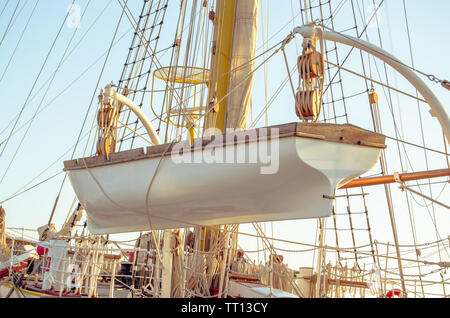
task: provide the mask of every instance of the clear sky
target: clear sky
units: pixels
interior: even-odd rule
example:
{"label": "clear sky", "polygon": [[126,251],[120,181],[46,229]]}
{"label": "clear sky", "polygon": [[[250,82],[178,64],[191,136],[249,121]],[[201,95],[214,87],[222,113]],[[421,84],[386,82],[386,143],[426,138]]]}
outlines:
{"label": "clear sky", "polygon": [[[6,147],[0,158],[0,202],[24,186],[29,187],[63,170],[63,161],[71,158],[73,146],[77,138],[90,102],[94,96],[94,102],[82,134],[86,134],[91,126],[98,93],[95,89],[105,59],[103,55],[109,47],[121,10],[117,0],[97,0],[91,1],[78,29],[73,28],[70,18],[74,18],[74,12],[64,24],[68,6],[73,2],[68,0],[39,0],[23,38],[18,41],[37,0],[0,0],[0,67],[0,90],[2,115],[0,119],[0,139],[6,141],[16,117],[28,100],[16,128],[24,127],[0,147],[0,152]],[[417,68],[440,78],[450,80],[450,66],[448,62],[450,19],[450,2],[446,0],[406,0],[414,63]],[[7,225],[11,227],[35,228],[47,223],[63,178],[62,174],[36,188],[4,203],[7,214]],[[379,11],[379,27],[385,49],[407,64],[411,62],[402,0],[385,0]],[[264,35],[270,39],[268,48],[287,36],[294,26],[301,24],[297,0],[262,0],[260,7],[265,21],[269,21],[269,31]],[[124,19],[116,37],[122,39],[114,46],[101,79],[99,88],[119,79],[132,37],[128,20]],[[404,117],[401,125],[405,137],[420,143],[417,103],[412,99],[394,96],[395,112]],[[294,240],[314,241],[312,232],[316,229],[316,221],[283,222],[275,228],[274,235]],[[295,121],[292,94],[285,88],[269,111],[269,125]],[[374,229],[383,240],[392,242],[391,234],[382,195],[374,194],[369,200],[374,216]],[[372,129],[366,96],[362,95],[348,102],[349,120],[367,129]],[[427,147],[443,150],[442,137],[437,121],[429,116],[427,105],[421,104]],[[268,67],[269,97],[273,95],[286,74],[282,57],[279,53]],[[171,45],[180,1],[170,0],[160,49]],[[53,220],[59,227],[64,220],[74,196],[67,179]],[[336,14],[336,30],[343,31],[354,25],[350,1],[342,1],[343,6]],[[344,78],[345,96],[364,91],[363,81],[348,75]],[[45,81],[50,79],[76,29],[76,33],[69,52],[79,43],[58,71],[47,93]],[[264,94],[259,93],[264,86],[264,76],[260,71],[255,80],[258,93],[253,96],[256,110],[264,106]],[[414,171],[427,170],[422,152],[410,149]],[[443,102],[448,112],[450,92],[426,80]],[[372,0],[355,0],[359,5],[360,14],[370,17]],[[293,66],[302,40],[298,39],[289,47],[288,56]],[[379,46],[377,25],[370,25],[367,31],[369,41]],[[62,23],[61,33],[33,89],[33,85]],[[355,70],[361,67],[359,53],[353,53],[346,66]],[[389,70],[390,79],[413,95],[414,90]],[[430,163],[435,169],[446,167],[442,157],[430,155]],[[403,226],[406,222],[400,222],[401,241],[410,242],[409,228]],[[77,148],[75,159],[82,156],[87,141],[83,140]],[[128,1],[133,12],[138,12],[142,1]],[[88,0],[77,0],[81,15],[87,4]],[[262,52],[262,30],[259,26],[258,53]],[[393,126],[387,122],[385,127],[387,135],[394,136]],[[28,121],[36,111],[40,111],[26,133]],[[386,100],[382,88],[378,87],[381,106]],[[380,110],[383,116],[390,116],[388,107],[384,104]],[[422,235],[421,241],[433,240],[433,233]],[[400,170],[399,162],[392,162],[392,171]],[[440,198],[445,200],[449,193],[447,186]],[[396,199],[402,202],[402,194],[395,190]],[[407,217],[406,212],[400,212],[398,217],[403,220]],[[441,229],[444,237],[448,235],[448,226]],[[349,50],[342,47],[341,60]],[[445,225],[450,220],[443,218],[438,224]],[[10,20],[16,7],[17,19]],[[379,78],[372,64],[373,77]],[[428,216],[422,215],[424,222],[430,222]],[[437,210],[439,215],[449,211]],[[354,30],[345,33],[355,36]],[[264,126],[264,119],[256,125]],[[162,61],[168,62],[168,54]],[[377,219],[377,213],[385,215]],[[23,144],[18,148],[23,137]],[[75,80],[74,84],[64,91]]]}

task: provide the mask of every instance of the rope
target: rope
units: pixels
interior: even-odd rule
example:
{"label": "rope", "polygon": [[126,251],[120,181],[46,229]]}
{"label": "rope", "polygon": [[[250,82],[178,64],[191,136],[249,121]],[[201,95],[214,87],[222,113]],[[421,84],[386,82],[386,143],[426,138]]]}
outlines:
{"label": "rope", "polygon": [[[36,116],[40,114],[46,109],[49,107],[60,97],[76,83],[90,70],[107,54],[107,51],[106,51],[101,55],[91,64],[82,72],[69,84],[54,97],[45,105],[39,111],[36,115]],[[13,136],[17,133],[28,124],[31,120],[32,119],[28,119],[23,125],[19,126],[15,132],[11,135]],[[124,37],[129,31],[128,29],[114,44],[114,46],[121,41]],[[3,130],[0,134],[4,132],[8,126],[13,122],[11,121]],[[7,140],[3,140],[0,144],[4,143]],[[31,98],[29,102],[33,101],[31,100],[35,97]],[[47,83],[45,81],[44,85]],[[36,95],[33,96],[37,96],[37,93]]]}
{"label": "rope", "polygon": [[[93,27],[99,20],[99,19],[103,14],[106,10],[109,5],[111,4],[112,0],[110,0],[108,3],[83,35],[74,47],[65,58],[61,64],[62,66],[72,54],[82,41],[87,35]],[[92,64],[75,80],[64,89],[54,98],[37,113],[39,114],[52,103],[69,88],[83,75],[91,68],[92,68],[101,57],[105,55],[107,51],[102,55]],[[44,87],[52,78],[53,74],[52,73],[43,84],[32,97],[28,100],[27,106],[33,101]],[[0,133],[1,135],[8,128],[19,115],[18,113],[3,129]],[[31,119],[30,119],[17,129],[12,135],[13,136],[25,126]],[[118,43],[118,41],[124,37],[129,31],[128,31],[120,37],[120,38],[114,45]],[[5,140],[0,143],[3,143],[7,140]]]}
{"label": "rope", "polygon": [[[413,57],[411,40],[408,20],[406,6],[405,1],[403,0],[403,6],[406,23],[408,38],[409,48],[412,66],[414,69],[414,61]],[[448,82],[437,79],[434,75],[427,75],[428,79],[435,82],[440,83],[446,89],[450,90],[450,86],[448,86]],[[420,121],[422,140],[423,146],[425,146],[425,139],[423,127],[423,123],[419,105],[418,106],[418,112]],[[428,159],[427,152],[428,151],[424,150],[425,160],[426,166],[428,170]],[[432,208],[434,220],[436,221],[435,211],[433,203],[431,206]],[[431,197],[432,195],[432,189],[431,185],[427,185],[429,189]],[[439,237],[439,234],[436,228],[436,236]],[[439,251],[439,258],[441,261],[441,254]],[[434,200],[430,202],[438,203]],[[421,73],[423,72],[418,71]],[[417,90],[416,93],[417,95]],[[445,288],[444,291],[445,293]]]}
{"label": "rope", "polygon": [[[117,24],[116,28],[103,65],[96,86],[94,90],[84,119],[79,133],[75,145],[74,149],[70,158],[73,159],[77,147],[81,139],[81,135],[85,125],[93,103],[93,101],[96,95],[97,91],[99,85],[108,60],[110,55],[111,50],[118,32],[121,21],[123,16],[123,12],[122,12]],[[62,182],[52,211],[49,220],[48,224],[50,225],[54,215],[58,200],[60,195],[67,176],[66,173]]]}
{"label": "rope", "polygon": [[27,29],[32,17],[39,2],[39,0],[36,0],[36,2],[32,10],[28,19],[22,32],[10,58],[8,61],[7,65],[6,65],[1,77],[0,78],[0,82],[2,81],[10,65],[12,60],[23,37]]}
{"label": "rope", "polygon": [[[401,188],[404,189],[405,189],[426,199],[434,203],[444,207],[445,208],[450,209],[450,206],[447,205],[434,199],[423,194],[410,188],[406,186],[402,183],[401,184]],[[444,187],[445,189],[445,184]]]}
{"label": "rope", "polygon": [[[19,143],[14,154],[11,159],[9,164],[2,177],[0,181],[0,185],[2,183],[17,154],[21,147],[25,138],[26,137],[31,126],[36,116],[40,109],[45,98],[46,97],[56,75],[61,66],[61,65],[78,30],[76,27],[71,38],[67,45],[62,57],[61,58],[55,71],[53,74],[51,79],[33,116],[29,122],[28,126]],[[89,0],[82,15],[80,19],[82,19],[88,8],[90,4],[91,0]]]}
{"label": "rope", "polygon": [[57,173],[38,183],[24,190],[9,197],[0,202],[0,204],[2,204],[12,199],[33,189],[54,178],[63,173],[65,172],[63,171],[61,171]]}
{"label": "rope", "polygon": [[[141,34],[143,32],[139,30],[139,26],[136,26],[136,22],[133,18],[133,17],[130,18],[128,14],[126,14],[128,19],[135,29],[137,33]],[[237,70],[242,67],[245,67],[248,63],[252,63],[255,59],[259,57],[261,55],[259,55],[246,63],[242,65],[241,65],[235,69],[228,72],[219,76],[224,76],[231,72],[233,72]],[[210,107],[210,108],[207,113],[208,113],[212,110],[214,106],[218,104],[227,96],[232,92],[228,92],[228,94],[223,98]],[[277,50],[268,58],[260,65],[262,65],[276,53],[281,49],[281,47]],[[140,38],[141,42],[146,42],[145,36],[143,33]],[[120,0],[118,0],[124,11],[127,9],[129,10],[127,6],[120,3]],[[168,88],[172,90],[172,96],[175,95],[173,89],[169,84]],[[269,51],[276,47],[284,41],[281,41],[276,45],[272,47]],[[157,59],[155,55],[155,59],[156,63],[160,65],[158,58]],[[184,107],[183,102],[184,101],[180,101],[180,105]],[[205,116],[206,114],[205,112],[199,119]],[[240,84],[244,83],[246,78],[240,83]],[[146,50],[150,49],[146,45]],[[259,67],[254,70],[255,73]],[[241,85],[237,85],[235,88],[239,87]],[[135,23],[133,25],[132,18]],[[167,82],[168,85],[169,81],[165,81]],[[250,73],[247,77],[251,75]],[[195,121],[198,122],[198,120]],[[167,131],[166,134],[167,136]]]}
{"label": "rope", "polygon": [[3,8],[0,13],[0,18],[2,16],[9,2],[9,0],[6,0],[5,5],[4,4]]}
{"label": "rope", "polygon": [[[142,106],[150,76],[153,63],[154,56],[147,54],[146,49],[142,50],[143,47],[141,42],[139,41],[138,45],[134,46],[136,39],[138,39],[138,33],[135,32],[126,62],[123,69],[119,84],[126,83],[125,86],[127,90],[134,94],[129,98],[135,100],[138,92],[142,92],[139,106]],[[157,34],[154,43],[153,52],[156,52],[166,12],[167,2],[158,1],[155,11],[153,10],[154,4],[153,2],[145,2],[142,8],[141,14],[139,17],[138,26],[140,26],[143,17],[145,17],[144,22],[143,31],[152,30],[148,36],[150,39],[155,31]],[[142,72],[146,61],[146,60],[151,58],[150,65],[147,65],[148,72]],[[144,81],[142,89],[138,89],[142,76],[147,75]],[[124,140],[125,129],[124,129],[119,147],[119,151],[121,148]],[[150,17],[153,13],[153,22],[151,26],[147,28]],[[127,79],[124,78],[129,65],[132,65]],[[130,149],[132,149],[136,135],[132,135]],[[129,126],[130,113],[128,109],[128,116],[125,122]],[[147,14],[143,14],[146,4],[150,4],[147,11]],[[135,52],[134,61],[131,62],[131,56],[133,52]],[[139,54],[144,57],[139,60]],[[135,75],[131,76],[134,68]],[[134,129],[137,130],[137,122]],[[138,80],[134,83],[135,78]],[[130,85],[131,78],[133,80]],[[160,20],[162,22],[156,22]]]}
{"label": "rope", "polygon": [[[36,185],[23,192],[19,193],[20,191],[39,177],[52,167],[57,164],[59,164],[61,159],[75,146],[75,144],[71,147],[46,168],[37,175],[32,179],[12,194],[2,201],[0,203],[1,204],[23,193],[24,193],[30,189],[34,188]],[[44,180],[44,181],[39,183],[38,185],[39,185],[64,172],[62,170],[55,175],[49,179]],[[82,139],[83,140],[87,135],[88,134],[85,134]]]}
{"label": "rope", "polygon": [[[4,40],[6,36],[9,32],[12,27],[12,26],[15,22],[17,18],[16,19],[14,19],[15,15],[18,8],[21,2],[21,0],[19,0],[15,8],[7,26],[1,40],[0,41],[0,46],[2,45]],[[19,12],[17,16],[18,17],[25,6],[24,4]],[[14,20],[14,22],[13,23],[13,18]]]}
{"label": "rope", "polygon": [[[9,142],[11,136],[14,131],[19,120],[21,116],[34,89],[41,74],[56,43],[58,39],[67,18],[69,14],[69,12],[68,11],[53,42],[40,69],[30,90],[18,116],[9,135],[4,144],[0,153],[0,157],[2,156]],[[72,5],[74,4],[76,0],[73,0]]]}
{"label": "rope", "polygon": [[[441,86],[447,89],[450,89],[450,82],[446,80],[439,79],[439,78],[432,74],[428,74],[424,72],[402,62],[398,60],[388,56],[385,57],[395,62],[416,72],[424,76],[429,80],[436,83],[441,84]],[[367,28],[370,23],[371,19],[375,16],[379,8],[384,1],[385,0],[382,0],[379,5],[375,11],[373,16],[372,17],[369,21],[362,33],[358,36],[359,39],[363,32],[364,33],[366,28]],[[318,24],[321,26],[325,29],[330,30],[328,31],[336,32],[336,31],[322,24]],[[348,39],[352,40],[353,39],[349,37],[342,33],[338,33],[341,35],[348,38]],[[348,57],[352,51],[353,47],[350,51],[347,56]],[[343,63],[342,64],[347,60],[345,59]],[[333,77],[334,80],[334,78],[337,74]],[[364,45],[360,43],[360,44],[364,46]]]}

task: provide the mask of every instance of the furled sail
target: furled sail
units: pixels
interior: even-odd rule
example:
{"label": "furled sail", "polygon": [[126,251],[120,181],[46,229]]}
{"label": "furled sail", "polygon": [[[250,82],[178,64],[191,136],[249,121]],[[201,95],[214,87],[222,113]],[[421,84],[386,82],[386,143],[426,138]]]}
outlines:
{"label": "furled sail", "polygon": [[253,59],[255,55],[257,42],[257,18],[258,14],[259,0],[237,0],[236,5],[231,56],[230,73],[228,85],[228,89],[229,95],[227,99],[226,110],[226,128],[246,128],[246,120],[249,107],[251,100],[251,94],[254,78],[254,64]]}

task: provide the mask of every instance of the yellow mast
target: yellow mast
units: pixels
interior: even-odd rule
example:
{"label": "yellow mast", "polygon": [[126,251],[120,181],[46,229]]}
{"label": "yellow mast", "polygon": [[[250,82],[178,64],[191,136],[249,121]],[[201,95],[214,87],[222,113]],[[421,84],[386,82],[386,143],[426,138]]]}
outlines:
{"label": "yellow mast", "polygon": [[236,0],[217,0],[216,5],[216,11],[214,19],[214,35],[212,48],[211,69],[209,86],[208,99],[209,107],[216,105],[213,110],[208,113],[205,119],[205,130],[209,128],[216,128],[223,132],[224,130],[226,107],[226,96],[228,89],[228,73],[230,69],[230,62],[232,43]]}
{"label": "yellow mast", "polygon": [[[214,30],[210,74],[208,85],[209,89],[208,94],[208,105],[207,110],[211,109],[205,117],[204,132],[208,129],[215,128],[224,133],[225,127],[226,105],[226,97],[228,90],[228,82],[229,76],[233,35],[233,30],[236,4],[236,0],[217,0],[213,23],[214,23]],[[202,227],[200,231],[200,249],[204,250],[209,248],[206,243],[207,237],[211,235],[211,230]],[[214,236],[217,236],[221,227],[219,226],[212,229]]]}

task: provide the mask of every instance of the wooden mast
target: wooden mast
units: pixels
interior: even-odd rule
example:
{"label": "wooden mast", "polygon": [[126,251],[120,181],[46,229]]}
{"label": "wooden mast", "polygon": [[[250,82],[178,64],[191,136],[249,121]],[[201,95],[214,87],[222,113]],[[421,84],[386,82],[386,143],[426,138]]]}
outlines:
{"label": "wooden mast", "polygon": [[210,111],[206,116],[205,121],[205,130],[211,128],[216,128],[223,132],[224,130],[226,107],[226,96],[228,89],[228,73],[230,69],[230,61],[232,44],[232,40],[236,0],[217,0],[216,5],[216,12],[210,14],[214,15],[213,19],[214,27],[214,34],[212,48],[211,68],[208,97],[208,109],[214,106],[215,109]]}
{"label": "wooden mast", "polygon": [[[2,255],[5,251],[7,247],[6,240],[6,213],[3,207],[1,205],[0,207],[0,260],[2,256]],[[6,252],[5,255],[6,257]]]}

